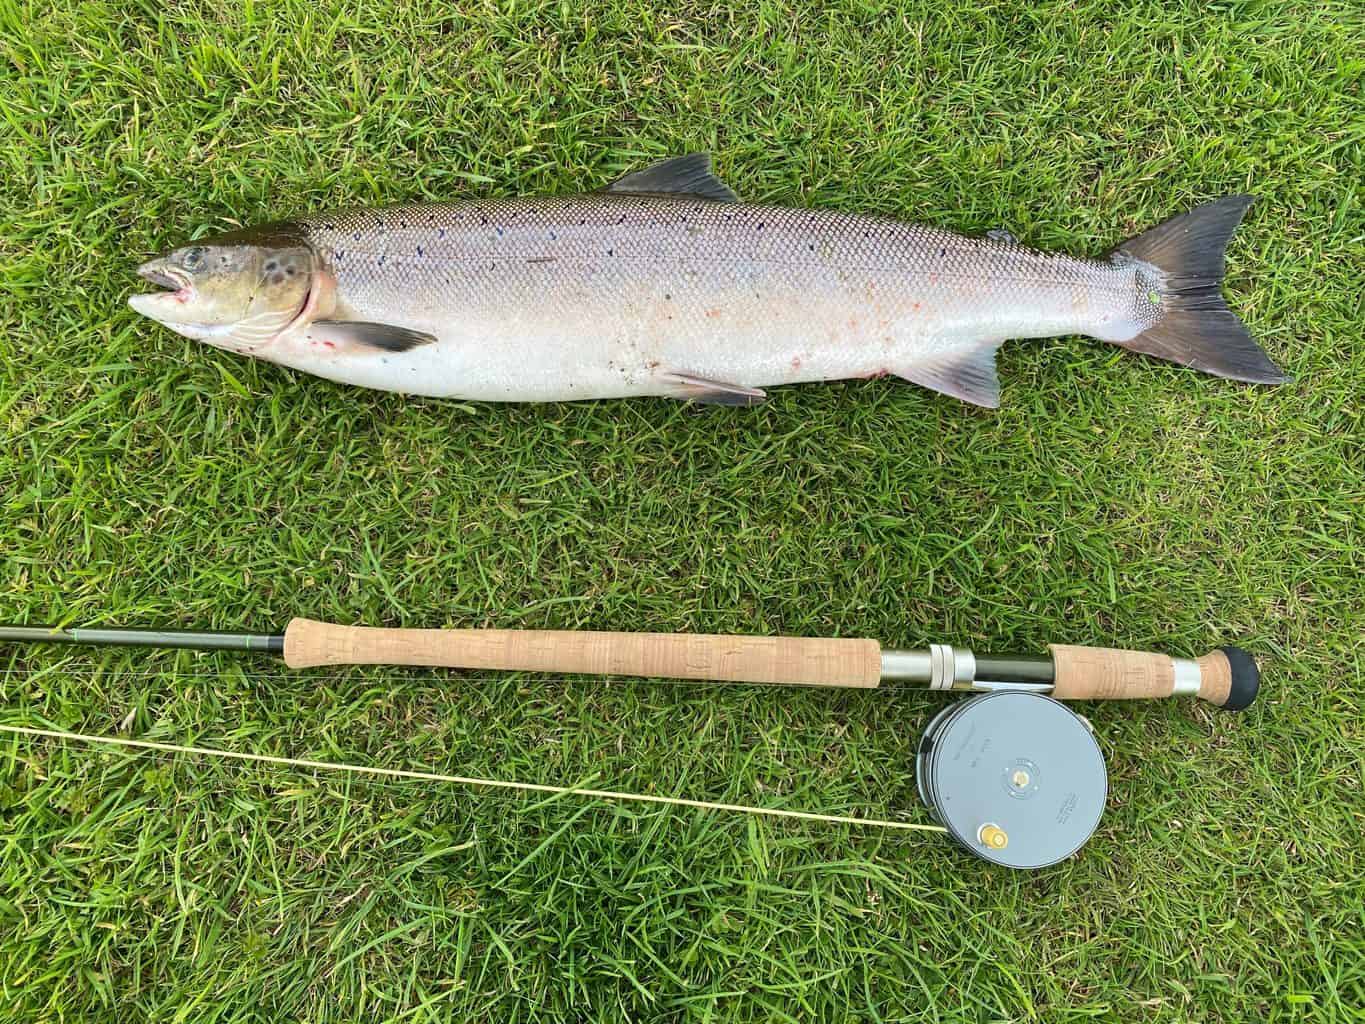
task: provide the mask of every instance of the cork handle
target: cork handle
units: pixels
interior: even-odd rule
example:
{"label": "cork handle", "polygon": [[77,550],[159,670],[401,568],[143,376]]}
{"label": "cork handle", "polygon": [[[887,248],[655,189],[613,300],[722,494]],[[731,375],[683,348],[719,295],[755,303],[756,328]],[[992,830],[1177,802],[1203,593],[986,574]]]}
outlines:
{"label": "cork handle", "polygon": [[1254,661],[1245,651],[1235,647],[1225,647],[1193,660],[1176,659],[1164,654],[1137,651],[1064,645],[1050,645],[1054,666],[1053,696],[1062,699],[1147,699],[1168,697],[1178,693],[1195,695],[1227,710],[1242,710],[1252,702],[1259,688],[1259,674]]}
{"label": "cork handle", "polygon": [[294,618],[285,632],[284,657],[291,669],[343,664],[413,665],[481,669],[870,688],[880,682],[880,645],[874,640],[565,631],[387,629],[336,625]]}

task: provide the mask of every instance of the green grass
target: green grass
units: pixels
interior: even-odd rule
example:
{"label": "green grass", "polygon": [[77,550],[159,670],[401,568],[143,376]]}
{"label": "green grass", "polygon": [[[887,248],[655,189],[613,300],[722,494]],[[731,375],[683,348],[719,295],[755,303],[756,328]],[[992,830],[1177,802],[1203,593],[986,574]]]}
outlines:
{"label": "green grass", "polygon": [[[0,741],[0,1017],[7,1021],[484,1020],[860,1021],[1365,1020],[1365,583],[1365,216],[1365,19],[1351,3],[820,5],[490,3],[465,9],[375,0],[342,15],[313,4],[0,3],[0,621],[270,627],[297,615],[379,624],[771,631],[1035,650],[1060,641],[1199,652],[1235,640],[1266,659],[1264,697],[1240,718],[1186,703],[1087,706],[1111,768],[1111,799],[1099,833],[1077,858],[1035,875],[993,869],[934,837],[376,782],[31,742]],[[1029,244],[1093,254],[1199,200],[1242,189],[1261,197],[1230,250],[1229,299],[1295,382],[1272,390],[1220,382],[1075,338],[1005,346],[1003,409],[988,413],[892,380],[782,389],[757,410],[699,412],[660,400],[494,408],[349,390],[193,345],[127,310],[136,261],[194,234],[330,204],[588,189],[655,156],[711,148],[723,176],[747,198],[881,212],[973,232],[1004,225]],[[871,695],[369,672],[280,674],[270,663],[229,657],[70,653],[49,647],[4,653],[0,719],[276,753],[924,820],[912,784],[915,740],[942,700],[907,691]]]}

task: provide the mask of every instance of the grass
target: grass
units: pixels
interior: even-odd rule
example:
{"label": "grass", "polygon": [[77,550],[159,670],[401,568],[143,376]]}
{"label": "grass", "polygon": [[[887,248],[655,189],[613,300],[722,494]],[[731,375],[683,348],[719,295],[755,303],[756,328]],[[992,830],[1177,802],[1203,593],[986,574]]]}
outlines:
{"label": "grass", "polygon": [[[741,4],[351,4],[0,3],[0,621],[272,627],[295,615],[384,624],[789,632],[1035,650],[1058,640],[1197,652],[1238,641],[1266,660],[1263,699],[1240,718],[1186,702],[1086,707],[1109,761],[1112,797],[1099,833],[1077,858],[1037,874],[1014,874],[977,862],[939,838],[388,783],[4,739],[0,744],[0,1019],[137,1020],[1208,1021],[1365,1020],[1365,715],[1365,448],[1362,324],[1365,18],[1343,3]],[[891,380],[781,389],[760,409],[701,413],[659,400],[494,408],[350,390],[192,345],[127,310],[135,261],[194,234],[331,204],[587,189],[652,157],[701,148],[744,197],[890,213],[971,232],[1003,225],[1033,245],[1096,253],[1198,200],[1245,189],[1261,197],[1230,251],[1229,299],[1295,382],[1262,390],[1210,379],[1074,338],[1005,346],[1003,409],[990,414]],[[871,695],[373,672],[280,674],[268,661],[34,649],[5,652],[0,719],[276,753],[924,820],[913,786],[913,746],[941,701],[908,691]]]}

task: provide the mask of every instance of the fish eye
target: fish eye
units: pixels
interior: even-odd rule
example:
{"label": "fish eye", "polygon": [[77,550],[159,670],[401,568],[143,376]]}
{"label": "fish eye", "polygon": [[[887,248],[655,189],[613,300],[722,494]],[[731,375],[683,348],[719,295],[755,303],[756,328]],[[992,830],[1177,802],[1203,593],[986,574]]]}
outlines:
{"label": "fish eye", "polygon": [[181,263],[184,268],[190,270],[194,270],[200,268],[204,263],[206,251],[203,247],[193,247],[184,251],[181,258]]}

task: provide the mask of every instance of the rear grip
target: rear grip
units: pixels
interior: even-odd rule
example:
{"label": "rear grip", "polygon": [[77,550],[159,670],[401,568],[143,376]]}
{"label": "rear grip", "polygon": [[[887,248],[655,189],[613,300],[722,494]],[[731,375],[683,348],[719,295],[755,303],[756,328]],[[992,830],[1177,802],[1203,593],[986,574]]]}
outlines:
{"label": "rear grip", "polygon": [[1251,706],[1259,689],[1259,671],[1253,658],[1244,650],[1228,645],[1196,659],[1176,659],[1160,653],[1065,645],[1050,645],[1054,666],[1054,697],[1061,699],[1158,699],[1188,692],[1226,710],[1239,711]]}

